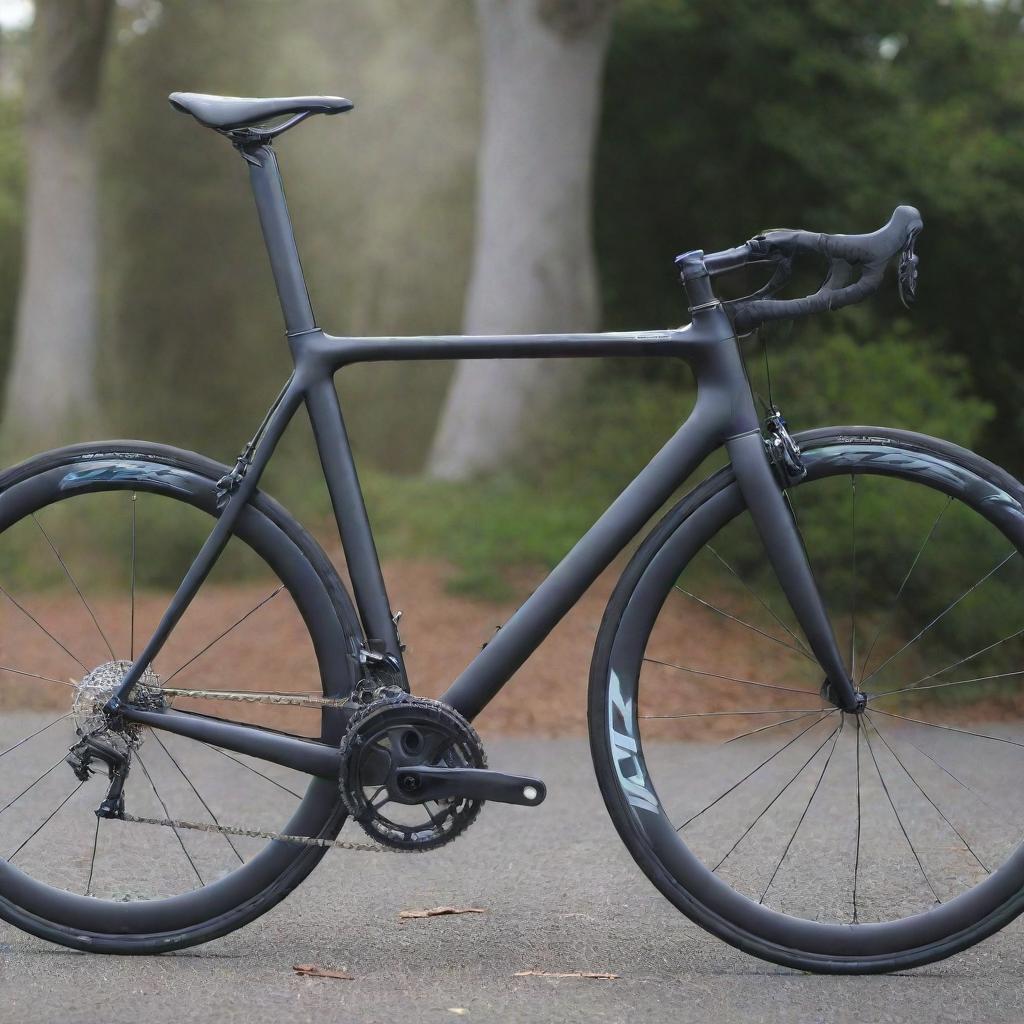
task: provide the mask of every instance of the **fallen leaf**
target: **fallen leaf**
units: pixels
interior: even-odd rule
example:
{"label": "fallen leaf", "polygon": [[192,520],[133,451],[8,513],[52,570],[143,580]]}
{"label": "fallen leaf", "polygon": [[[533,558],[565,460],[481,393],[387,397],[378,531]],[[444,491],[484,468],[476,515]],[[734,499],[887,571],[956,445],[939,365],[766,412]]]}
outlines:
{"label": "fallen leaf", "polygon": [[293,969],[299,976],[310,977],[329,978],[343,980],[355,980],[353,976],[343,971],[323,968],[314,964],[299,964],[293,965]]}
{"label": "fallen leaf", "polygon": [[416,919],[440,916],[470,914],[481,914],[487,911],[483,908],[472,907],[462,908],[443,906],[434,908],[421,910],[404,910],[399,913],[399,919]]}
{"label": "fallen leaf", "polygon": [[620,976],[614,973],[602,972],[585,972],[581,971],[571,972],[557,972],[528,970],[514,973],[514,977],[526,977],[530,976],[556,978],[570,978],[600,980],[617,980]]}

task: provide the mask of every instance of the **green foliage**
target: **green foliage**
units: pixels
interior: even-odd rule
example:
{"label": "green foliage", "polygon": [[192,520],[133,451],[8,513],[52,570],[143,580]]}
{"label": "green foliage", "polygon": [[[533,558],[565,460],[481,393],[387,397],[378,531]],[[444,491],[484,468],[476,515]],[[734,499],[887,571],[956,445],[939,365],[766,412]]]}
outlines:
{"label": "green foliage", "polygon": [[[837,421],[905,426],[975,446],[1019,473],[1024,401],[1018,332],[1024,267],[1018,253],[1024,206],[1024,42],[1015,3],[837,0],[775,5],[752,0],[620,0],[608,66],[594,201],[607,327],[655,327],[684,320],[684,302],[670,260],[683,247],[725,247],[775,223],[854,232],[879,225],[898,201],[915,202],[924,212],[921,299],[912,317],[901,314],[892,288],[859,308],[799,325],[788,338],[771,340],[774,394],[795,429]],[[352,10],[321,0],[302,5],[185,1],[169,6],[145,35],[114,37],[104,96],[104,376],[109,429],[177,441],[230,461],[287,373],[277,310],[242,165],[223,142],[166,107],[165,94],[176,87],[242,93],[351,92],[359,109],[342,119],[318,119],[281,142],[281,156],[314,299],[325,326],[342,333],[456,331],[471,245],[474,149],[479,125],[476,32],[467,4],[446,0],[442,12],[405,0],[389,0]],[[553,564],[672,433],[693,401],[686,367],[663,362],[621,361],[600,367],[528,441],[521,467],[498,479],[453,486],[397,476],[418,466],[429,439],[447,372],[440,366],[358,367],[342,375],[341,388],[384,554],[438,554],[458,567],[453,585],[477,593],[502,594],[517,564]],[[13,324],[20,242],[22,158],[18,103],[0,102],[0,362],[5,361]],[[303,517],[326,524],[329,510],[307,426],[299,424],[265,484]],[[750,372],[759,392],[767,391],[754,344]],[[728,283],[738,294],[754,280]]]}
{"label": "green foliage", "polygon": [[[1024,217],[1024,39],[1017,3],[940,3],[930,0],[883,4],[862,0],[820,0],[788,5],[745,0],[624,0],[612,40],[598,168],[597,228],[608,322],[613,327],[658,326],[682,319],[682,297],[672,271],[671,256],[694,245],[710,250],[734,244],[765,228],[782,224],[829,231],[865,231],[879,226],[899,201],[917,204],[924,215],[921,289],[908,336],[966,357],[970,389],[993,399],[997,410],[980,442],[987,453],[1019,473],[1024,468],[1016,441],[1024,428],[1024,377],[1020,368],[1020,297],[1024,280],[1019,240]],[[888,335],[899,306],[890,287],[843,321],[845,330],[860,341]],[[822,317],[797,329],[802,354],[835,328],[835,317]]]}
{"label": "green foliage", "polygon": [[[384,555],[432,554],[456,565],[453,588],[491,597],[509,594],[508,570],[525,563],[548,567],[556,563],[677,428],[692,407],[693,391],[688,381],[618,375],[610,363],[566,401],[554,421],[537,425],[528,444],[529,455],[512,475],[457,485],[372,472],[364,475],[368,506]],[[963,359],[920,348],[913,341],[896,336],[860,346],[841,332],[813,347],[792,347],[771,363],[776,386],[784,381],[795,399],[784,406],[793,430],[853,422],[878,423],[923,431],[971,446],[992,418],[991,406],[963,394],[966,375]],[[875,520],[879,533],[864,544],[895,565],[901,552],[885,539],[891,535],[913,542],[911,525],[921,508],[905,508],[906,530],[899,530],[882,502]],[[847,570],[846,553],[827,543],[828,534],[814,539],[826,556],[820,568],[830,578]],[[828,525],[847,514],[843,495],[831,499],[824,489],[820,501],[837,501],[835,510],[822,505],[808,521]],[[764,561],[752,536],[736,555],[744,565],[755,568]],[[765,390],[754,359],[750,359],[754,386]],[[698,474],[698,478],[722,463],[719,454]],[[889,583],[889,572],[879,576],[879,595]],[[826,561],[831,549],[835,563]]]}
{"label": "green foliage", "polygon": [[[970,376],[965,357],[945,354],[908,337],[902,322],[883,340],[858,344],[850,333],[841,331],[820,340],[799,338],[778,356],[768,353],[774,389],[794,430],[829,424],[867,424],[911,429],[970,447],[976,445],[994,416],[994,406],[969,394]],[[768,389],[757,366],[753,377],[760,390]]]}
{"label": "green foliage", "polygon": [[[68,566],[76,583],[88,594],[125,594],[130,586],[132,558],[132,512],[135,508],[135,583],[138,590],[175,590],[213,526],[211,517],[182,501],[163,496],[139,492],[133,502],[131,490],[116,490],[79,494],[57,502],[15,524],[3,533],[0,545],[0,578],[11,593],[26,595],[41,591],[70,591],[71,583],[54,549]],[[269,570],[239,539],[232,540],[210,575],[213,583],[237,582],[265,577]]]}
{"label": "green foliage", "polygon": [[[973,448],[993,416],[992,406],[965,393],[966,369],[963,358],[938,353],[898,335],[858,346],[847,333],[838,333],[813,346],[791,344],[780,357],[770,357],[773,390],[792,397],[780,403],[793,433],[825,425],[867,425],[910,429]],[[880,484],[860,490],[857,526],[863,579],[872,583],[859,597],[864,606],[878,605],[896,590],[919,540],[920,524],[931,520],[927,510],[939,499],[922,488],[896,487],[899,499],[893,500],[892,489]],[[843,607],[849,602],[849,553],[842,539],[849,535],[851,504],[848,479],[794,491],[798,515],[823,585]],[[919,599],[957,576],[958,564],[956,550],[930,570],[939,576],[918,576],[928,584],[919,596],[914,588],[906,595],[909,609],[919,606]],[[748,573],[765,575],[761,545],[751,531],[735,544],[734,558]],[[768,390],[763,369],[750,357],[753,387],[762,393]],[[967,553],[976,558],[977,549],[967,545]]]}

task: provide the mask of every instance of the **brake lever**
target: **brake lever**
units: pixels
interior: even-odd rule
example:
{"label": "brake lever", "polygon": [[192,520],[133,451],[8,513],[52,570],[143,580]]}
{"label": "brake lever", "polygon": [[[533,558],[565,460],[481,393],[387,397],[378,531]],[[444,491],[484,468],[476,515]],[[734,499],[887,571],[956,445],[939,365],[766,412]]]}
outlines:
{"label": "brake lever", "polygon": [[900,300],[905,308],[910,309],[916,300],[919,268],[919,258],[915,250],[916,240],[921,228],[916,228],[910,232],[906,242],[901,250],[898,265],[898,285]]}

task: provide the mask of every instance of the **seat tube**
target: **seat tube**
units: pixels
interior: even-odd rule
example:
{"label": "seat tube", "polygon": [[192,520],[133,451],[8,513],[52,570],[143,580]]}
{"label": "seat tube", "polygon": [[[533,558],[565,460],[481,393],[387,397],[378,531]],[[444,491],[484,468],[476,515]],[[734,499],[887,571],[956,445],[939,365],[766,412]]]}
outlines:
{"label": "seat tube", "polygon": [[368,641],[381,645],[404,677],[405,673],[402,651],[383,576],[344,423],[337,393],[332,376],[324,376],[307,386],[306,400],[314,435],[339,531],[356,602]]}
{"label": "seat tube", "polygon": [[240,148],[249,168],[250,180],[275,283],[289,337],[316,329],[316,323],[300,261],[276,155],[271,145],[265,143]]}

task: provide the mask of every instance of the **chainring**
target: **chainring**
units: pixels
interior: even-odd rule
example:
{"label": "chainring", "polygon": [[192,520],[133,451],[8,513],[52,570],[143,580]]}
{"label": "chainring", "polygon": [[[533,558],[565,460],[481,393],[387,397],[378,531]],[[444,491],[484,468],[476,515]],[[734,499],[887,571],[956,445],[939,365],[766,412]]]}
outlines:
{"label": "chainring", "polygon": [[486,768],[487,762],[482,743],[470,723],[454,709],[438,701],[403,694],[374,701],[353,715],[341,744],[340,793],[350,813],[368,835],[382,845],[406,851],[425,851],[445,845],[465,830],[476,819],[483,802],[460,797],[409,804],[391,799],[389,787],[397,770],[403,767],[426,766],[461,768]]}

